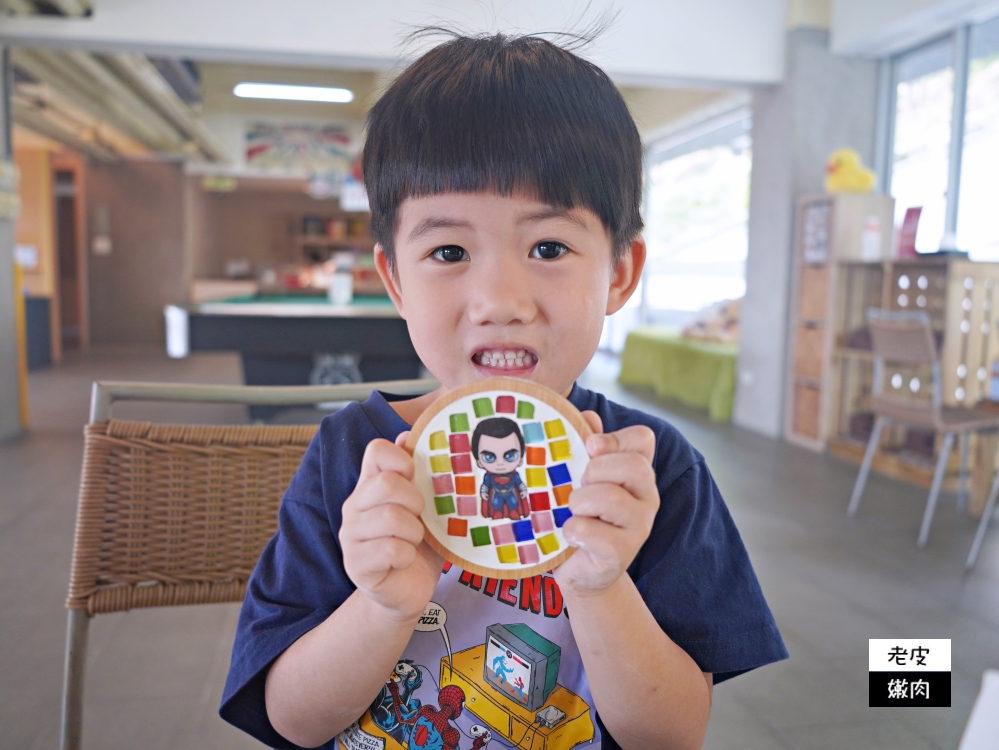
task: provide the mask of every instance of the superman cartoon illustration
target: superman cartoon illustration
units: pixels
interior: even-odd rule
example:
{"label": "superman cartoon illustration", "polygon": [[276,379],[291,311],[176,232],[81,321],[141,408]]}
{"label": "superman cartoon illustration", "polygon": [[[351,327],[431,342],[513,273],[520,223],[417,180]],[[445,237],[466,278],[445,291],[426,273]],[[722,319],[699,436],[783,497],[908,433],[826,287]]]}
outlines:
{"label": "superman cartoon illustration", "polygon": [[517,469],[524,461],[524,439],[519,427],[513,420],[501,416],[482,420],[474,430],[471,443],[472,452],[478,466],[486,472],[484,479],[480,487],[481,515],[492,520],[508,519],[517,520],[528,517],[530,513],[527,488]]}

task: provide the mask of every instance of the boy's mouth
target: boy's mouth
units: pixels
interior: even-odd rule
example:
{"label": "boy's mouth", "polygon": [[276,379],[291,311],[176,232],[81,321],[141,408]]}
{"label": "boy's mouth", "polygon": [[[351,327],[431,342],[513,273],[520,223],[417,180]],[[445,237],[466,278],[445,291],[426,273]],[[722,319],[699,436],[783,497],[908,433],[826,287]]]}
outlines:
{"label": "boy's mouth", "polygon": [[530,351],[522,348],[491,348],[478,351],[472,356],[473,363],[481,367],[509,371],[530,369],[537,363],[538,359],[536,355]]}

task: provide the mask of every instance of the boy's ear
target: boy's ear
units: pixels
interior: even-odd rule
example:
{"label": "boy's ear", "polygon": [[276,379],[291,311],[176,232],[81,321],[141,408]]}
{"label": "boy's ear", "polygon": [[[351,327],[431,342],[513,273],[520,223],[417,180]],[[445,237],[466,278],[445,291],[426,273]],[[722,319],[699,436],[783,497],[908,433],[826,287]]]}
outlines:
{"label": "boy's ear", "polygon": [[374,252],[374,258],[376,270],[385,288],[387,293],[398,312],[401,318],[405,319],[405,315],[401,290],[397,273],[392,270],[387,257],[380,243],[375,245]]}
{"label": "boy's ear", "polygon": [[615,264],[609,292],[606,313],[610,315],[620,310],[632,295],[640,282],[647,255],[647,248],[642,236],[638,235],[632,242],[630,247]]}

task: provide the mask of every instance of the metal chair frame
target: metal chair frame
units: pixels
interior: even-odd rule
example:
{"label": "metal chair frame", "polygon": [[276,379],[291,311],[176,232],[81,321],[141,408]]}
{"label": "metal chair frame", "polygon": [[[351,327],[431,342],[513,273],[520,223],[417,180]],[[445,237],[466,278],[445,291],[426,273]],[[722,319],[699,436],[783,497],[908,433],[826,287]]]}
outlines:
{"label": "metal chair frame", "polygon": [[[364,400],[373,390],[383,390],[402,395],[421,395],[439,386],[436,380],[408,380],[328,386],[229,386],[102,381],[93,383],[90,412],[90,425],[109,423],[113,404],[120,401],[190,402],[283,406],[312,405],[331,402]],[[83,694],[90,613],[77,604],[68,610],[65,665],[61,718],[60,747],[64,750],[79,750],[81,743]],[[79,540],[74,547],[73,570],[76,575]],[[229,595],[223,601],[238,601],[243,597],[240,592],[238,600]]]}

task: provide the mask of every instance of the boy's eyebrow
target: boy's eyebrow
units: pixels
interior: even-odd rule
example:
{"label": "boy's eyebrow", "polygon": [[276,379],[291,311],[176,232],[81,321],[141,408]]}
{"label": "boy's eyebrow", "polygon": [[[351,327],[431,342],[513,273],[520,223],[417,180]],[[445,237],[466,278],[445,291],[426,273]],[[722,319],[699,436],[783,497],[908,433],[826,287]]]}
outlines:
{"label": "boy's eyebrow", "polygon": [[471,229],[472,227],[469,222],[444,216],[429,216],[418,223],[408,237],[412,241],[435,229],[444,228],[462,228]]}
{"label": "boy's eyebrow", "polygon": [[580,217],[571,209],[548,206],[545,208],[523,215],[518,219],[518,223],[522,223],[542,221],[552,219],[563,219],[575,225],[583,230],[587,230],[588,228],[584,220]]}

